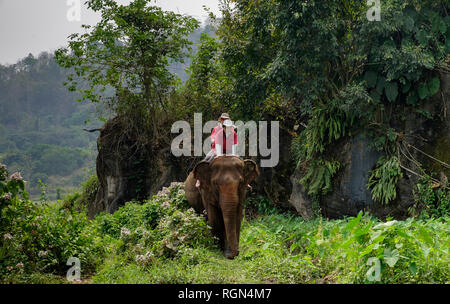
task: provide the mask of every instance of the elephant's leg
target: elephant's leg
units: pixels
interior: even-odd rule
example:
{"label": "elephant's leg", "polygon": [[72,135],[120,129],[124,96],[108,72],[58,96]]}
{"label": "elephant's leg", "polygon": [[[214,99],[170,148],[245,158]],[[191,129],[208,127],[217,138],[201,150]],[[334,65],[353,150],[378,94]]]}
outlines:
{"label": "elephant's leg", "polygon": [[236,217],[237,213],[235,209],[229,208],[228,210],[224,211],[223,212],[225,229],[227,242],[229,246],[228,250],[225,251],[225,255],[227,258],[232,259],[237,255],[238,251],[237,245],[236,222],[237,218]]}
{"label": "elephant's leg", "polygon": [[207,213],[208,223],[211,226],[213,234],[219,239],[219,243],[221,250],[224,250],[226,246],[226,239],[224,233],[225,228],[224,227],[223,217],[220,208],[213,206],[209,205]]}
{"label": "elephant's leg", "polygon": [[239,247],[240,233],[241,225],[243,217],[243,205],[240,204],[237,209],[236,224],[236,231],[237,237],[238,251],[236,256],[239,255]]}
{"label": "elephant's leg", "polygon": [[225,227],[226,237],[230,248],[231,249],[225,252],[225,256],[229,259],[233,259],[238,253],[238,244],[236,228],[237,216],[238,212],[237,211],[239,205],[237,192],[238,184],[234,183],[229,184],[220,185],[220,206],[222,210],[223,218]]}

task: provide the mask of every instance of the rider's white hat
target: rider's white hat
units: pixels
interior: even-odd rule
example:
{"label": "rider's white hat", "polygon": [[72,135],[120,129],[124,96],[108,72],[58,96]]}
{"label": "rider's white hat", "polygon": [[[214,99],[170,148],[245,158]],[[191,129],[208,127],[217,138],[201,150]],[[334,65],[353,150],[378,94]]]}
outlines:
{"label": "rider's white hat", "polygon": [[223,126],[226,127],[231,127],[235,128],[235,127],[232,122],[232,121],[228,119],[229,120],[225,120],[223,123]]}

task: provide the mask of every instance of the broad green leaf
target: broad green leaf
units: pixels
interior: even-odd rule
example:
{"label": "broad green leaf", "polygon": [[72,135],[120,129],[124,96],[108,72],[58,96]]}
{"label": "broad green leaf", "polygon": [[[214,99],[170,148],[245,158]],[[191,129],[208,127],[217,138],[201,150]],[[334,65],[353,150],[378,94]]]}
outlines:
{"label": "broad green leaf", "polygon": [[428,97],[429,95],[428,87],[426,83],[421,83],[418,88],[418,94],[420,99],[424,99]]}
{"label": "broad green leaf", "polygon": [[407,16],[405,17],[404,18],[404,24],[406,31],[411,32],[413,30],[414,26],[414,21],[411,17]]}
{"label": "broad green leaf", "polygon": [[415,8],[413,7],[415,6],[410,5],[406,7],[404,11],[404,14],[410,17],[415,21],[417,21],[418,15],[418,14]]}
{"label": "broad green leaf", "polygon": [[388,100],[391,102],[395,101],[398,95],[398,88],[397,83],[393,82],[387,82],[385,88],[385,92]]}
{"label": "broad green leaf", "polygon": [[397,230],[397,234],[402,237],[407,239],[410,238],[411,238],[411,236],[407,230],[403,231],[401,230]]}
{"label": "broad green leaf", "polygon": [[383,93],[383,89],[385,88],[386,81],[384,77],[378,77],[376,88],[377,92],[381,95]]}
{"label": "broad green leaf", "polygon": [[369,231],[372,226],[372,222],[369,222],[364,228],[360,229],[358,229],[355,233],[356,236],[360,236],[364,235]]}
{"label": "broad green leaf", "polygon": [[384,250],[384,256],[383,258],[386,263],[391,267],[395,266],[399,258],[399,253],[397,249],[392,250],[389,248],[388,248]]}
{"label": "broad green leaf", "polygon": [[379,281],[381,280],[381,276],[380,276],[382,269],[381,264],[379,259],[375,257],[372,257],[368,259],[366,265],[371,266],[367,272],[366,275],[367,280],[371,281]]}
{"label": "broad green leaf", "polygon": [[402,85],[402,92],[403,94],[407,93],[410,89],[411,87],[411,83],[410,81],[406,81],[406,83]]}
{"label": "broad green leaf", "polygon": [[443,34],[445,35],[445,34],[447,30],[447,24],[444,19],[441,18],[439,27],[439,31]]}
{"label": "broad green leaf", "polygon": [[369,88],[374,88],[376,86],[377,82],[377,73],[374,71],[367,71],[364,76],[364,80],[366,81]]}
{"label": "broad green leaf", "polygon": [[362,252],[361,253],[359,256],[359,258],[361,258],[366,255],[370,253],[374,247],[375,244],[370,244],[370,245],[366,247],[366,249]]}
{"label": "broad green leaf", "polygon": [[403,244],[401,243],[396,243],[395,246],[398,250],[399,249],[403,247]]}
{"label": "broad green leaf", "polygon": [[416,38],[421,45],[426,46],[428,43],[429,38],[427,32],[424,30],[422,29],[418,31],[416,35]]}
{"label": "broad green leaf", "polygon": [[416,275],[417,271],[417,267],[415,262],[411,262],[409,265],[409,269],[411,273],[413,276]]}
{"label": "broad green leaf", "polygon": [[433,11],[432,14],[431,19],[432,31],[435,33],[439,32],[439,31],[441,27],[441,19],[443,22],[442,18]]}
{"label": "broad green leaf", "polygon": [[291,245],[290,248],[290,252],[292,253],[295,249],[299,247],[299,244],[297,243],[295,243]]}
{"label": "broad green leaf", "polygon": [[425,243],[429,245],[433,245],[433,240],[430,235],[428,231],[422,227],[420,227],[418,231],[421,238],[421,239],[425,241]]}
{"label": "broad green leaf", "polygon": [[395,224],[396,223],[398,222],[395,220],[391,220],[393,221],[384,222],[386,223],[381,223],[375,226],[374,227],[375,230],[382,228],[386,228],[391,226]]}
{"label": "broad green leaf", "polygon": [[376,89],[372,89],[370,92],[370,94],[369,94],[372,99],[377,102],[380,102],[380,97],[381,97],[379,93],[378,93]]}
{"label": "broad green leaf", "polygon": [[418,100],[418,96],[416,92],[417,91],[412,91],[408,97],[407,98],[407,104],[412,105],[416,105]]}
{"label": "broad green leaf", "polygon": [[373,243],[381,243],[384,239],[386,236],[387,235],[383,234],[383,232],[382,230],[378,230],[380,231],[376,231],[371,237],[371,240],[369,240]]}
{"label": "broad green leaf", "polygon": [[425,245],[420,246],[422,247],[422,252],[425,259],[427,259],[428,256],[430,252],[430,248],[425,246]]}
{"label": "broad green leaf", "polygon": [[430,96],[432,96],[438,92],[440,87],[440,81],[438,77],[433,77],[428,83],[428,90],[430,94]]}
{"label": "broad green leaf", "polygon": [[360,211],[357,216],[357,217],[350,220],[343,230],[344,231],[351,231],[354,227],[358,225],[362,216],[362,211]]}

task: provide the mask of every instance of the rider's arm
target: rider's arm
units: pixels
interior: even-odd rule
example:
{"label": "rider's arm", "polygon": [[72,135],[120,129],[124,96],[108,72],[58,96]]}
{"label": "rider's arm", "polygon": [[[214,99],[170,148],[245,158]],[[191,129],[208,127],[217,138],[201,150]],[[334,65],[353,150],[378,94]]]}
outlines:
{"label": "rider's arm", "polygon": [[216,152],[216,156],[221,156],[223,155],[222,151],[222,147],[221,144],[216,143],[215,148]]}
{"label": "rider's arm", "polygon": [[237,138],[237,134],[233,129],[233,140],[232,151],[232,155],[237,155],[236,152],[238,143]]}

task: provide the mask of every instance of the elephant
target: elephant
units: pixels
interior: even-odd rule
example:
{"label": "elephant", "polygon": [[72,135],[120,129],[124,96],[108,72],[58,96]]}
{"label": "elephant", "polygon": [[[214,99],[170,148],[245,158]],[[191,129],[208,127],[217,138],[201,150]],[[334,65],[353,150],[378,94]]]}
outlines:
{"label": "elephant", "polygon": [[[243,216],[243,204],[245,200],[246,192],[249,183],[253,181],[259,174],[259,170],[257,164],[252,160],[243,160],[236,156],[219,156],[210,162],[204,161],[199,162],[187,178],[185,182],[185,189],[186,197],[191,207],[199,213],[206,213],[206,217],[209,225],[212,229],[213,234],[218,238],[220,247],[224,252],[225,257],[229,259],[234,259],[239,253],[239,246],[240,228]],[[195,185],[197,179],[201,181],[198,189]]]}

